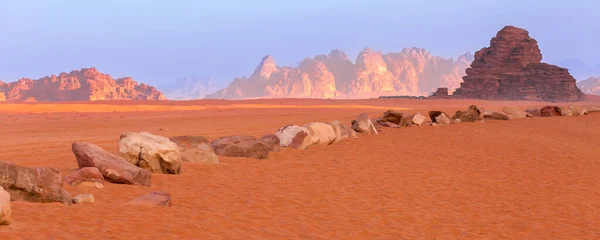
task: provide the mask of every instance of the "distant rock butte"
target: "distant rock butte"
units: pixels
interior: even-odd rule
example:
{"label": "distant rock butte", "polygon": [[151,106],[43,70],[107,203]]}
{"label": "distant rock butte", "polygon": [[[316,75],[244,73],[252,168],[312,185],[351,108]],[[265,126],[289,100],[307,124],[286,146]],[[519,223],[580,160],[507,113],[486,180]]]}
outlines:
{"label": "distant rock butte", "polygon": [[122,100],[166,100],[165,96],[154,87],[143,83],[138,83],[129,77],[114,79],[109,75],[97,71],[96,68],[85,68],[80,70],[76,70],[69,73],[62,73],[58,75],[47,76],[37,80],[22,78],[15,82],[5,83],[0,81],[0,101],[35,101],[39,102],[70,101]]}
{"label": "distant rock butte", "polygon": [[451,93],[459,86],[466,69],[474,57],[469,53],[461,56],[456,60],[432,56],[425,49],[415,48],[407,48],[398,53],[383,54],[367,47],[358,55],[355,65],[345,53],[339,50],[333,50],[327,55],[318,55],[313,58],[306,58],[297,67],[277,66],[272,56],[265,56],[249,78],[243,77],[235,79],[228,87],[213,94],[209,94],[204,98],[213,99],[279,98],[285,97],[302,98],[353,98],[376,97],[383,95],[427,95],[439,87],[447,87]]}
{"label": "distant rock butte", "polygon": [[587,94],[600,95],[600,77],[590,77],[590,78],[580,81],[577,83],[578,87],[582,90],[583,93]]}
{"label": "distant rock butte", "polygon": [[[467,76],[463,77],[464,81],[454,93],[453,98],[497,100],[522,100],[541,101],[564,102],[583,101],[588,99],[576,85],[576,81],[569,73],[567,69],[541,62],[542,56],[536,40],[530,37],[527,30],[511,26],[506,26],[491,39],[489,47],[485,47],[475,53],[475,59],[472,63],[470,68],[466,69]],[[441,98],[438,94],[432,98]]]}

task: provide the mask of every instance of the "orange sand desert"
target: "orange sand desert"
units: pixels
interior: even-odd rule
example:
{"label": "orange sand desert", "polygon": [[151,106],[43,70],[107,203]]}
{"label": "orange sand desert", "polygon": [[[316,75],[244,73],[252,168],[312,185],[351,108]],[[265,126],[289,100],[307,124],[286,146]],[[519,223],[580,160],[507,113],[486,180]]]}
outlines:
{"label": "orange sand desert", "polygon": [[[523,119],[439,126],[406,127],[398,129],[386,129],[378,135],[363,136],[326,146],[312,147],[304,151],[286,149],[270,155],[266,160],[220,157],[221,165],[184,164],[181,175],[153,174],[152,187],[131,186],[106,183],[104,189],[64,185],[73,196],[82,193],[92,193],[96,199],[94,204],[72,205],[12,202],[12,225],[0,227],[0,239],[600,239],[600,112],[584,116]],[[115,153],[119,136],[124,131],[146,131],[163,136],[200,135],[212,139],[229,135],[261,135],[274,132],[282,126],[317,121],[341,120],[347,124],[363,111],[376,118],[388,109],[397,109],[410,112],[434,110],[455,111],[473,104],[493,110],[512,105],[523,107],[547,105],[539,102],[500,102],[465,100],[411,100],[405,99],[327,100],[273,99],[237,101],[208,100],[179,102],[159,101],[116,101],[85,103],[42,103],[0,104],[0,160],[31,167],[40,166],[58,168],[65,175],[77,170],[77,163],[71,151],[71,142],[87,140]],[[173,207],[125,206],[125,202],[153,190],[162,190],[171,193]],[[591,96],[588,105],[600,105],[600,98]]]}

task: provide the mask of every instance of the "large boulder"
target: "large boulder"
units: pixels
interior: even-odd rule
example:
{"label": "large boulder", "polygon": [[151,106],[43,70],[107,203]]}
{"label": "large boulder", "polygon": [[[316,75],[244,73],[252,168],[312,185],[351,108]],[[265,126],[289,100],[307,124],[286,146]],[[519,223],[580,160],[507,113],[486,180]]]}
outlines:
{"label": "large boulder", "polygon": [[145,169],[140,168],[130,163],[119,156],[108,152],[96,145],[86,142],[76,142],[72,144],[72,150],[77,159],[78,164],[80,168],[90,167],[94,167],[98,169],[106,180],[113,183],[147,186],[151,186],[151,172]]}
{"label": "large boulder", "polygon": [[312,144],[327,145],[333,143],[336,139],[336,132],[330,124],[321,122],[311,122],[304,125],[304,127],[308,129],[310,134]]}
{"label": "large boulder", "polygon": [[261,159],[266,159],[268,156],[270,151],[269,147],[259,140],[251,136],[230,136],[217,139],[211,142],[211,145],[217,155],[221,156],[234,157],[241,157]]}
{"label": "large boulder", "polygon": [[369,116],[365,113],[359,115],[356,120],[352,121],[352,127],[356,132],[368,134],[378,134],[377,130],[375,126]]}
{"label": "large boulder", "polygon": [[588,114],[588,110],[583,107],[579,106],[570,106],[571,111],[574,117],[575,116],[582,116]]}
{"label": "large boulder", "polygon": [[429,111],[429,115],[432,122],[433,123],[445,124],[449,124],[451,123],[450,119],[446,113],[439,111]]}
{"label": "large boulder", "polygon": [[171,207],[171,197],[169,193],[162,191],[155,191],[150,193],[143,195],[128,202],[127,205],[132,205],[153,206],[166,206]]}
{"label": "large boulder", "polygon": [[425,122],[426,117],[422,114],[419,112],[418,112],[414,114],[411,119],[411,123],[415,125],[420,126]]}
{"label": "large boulder", "polygon": [[512,119],[517,119],[521,118],[532,117],[531,114],[528,113],[520,110],[515,107],[504,107],[503,109],[502,107],[502,112],[509,116]]}
{"label": "large boulder", "polygon": [[218,164],[220,163],[217,155],[214,151],[210,145],[210,141],[206,137],[200,136],[177,136],[175,137],[171,137],[169,141],[176,143],[179,148],[180,156],[183,162],[199,163],[206,164]]}
{"label": "large boulder", "polygon": [[562,116],[560,107],[556,106],[546,106],[540,109],[540,116],[543,117],[549,117]]}
{"label": "large boulder", "polygon": [[137,166],[155,173],[174,174],[180,174],[181,170],[181,158],[178,145],[167,138],[167,137],[155,135],[147,132],[142,132],[138,133],[134,132],[126,132],[121,134],[118,146],[120,152],[124,159]]}
{"label": "large boulder", "polygon": [[501,112],[491,111],[487,111],[484,113],[484,117],[487,119],[505,120],[510,120],[510,116],[506,114]]}
{"label": "large boulder", "polygon": [[25,201],[42,203],[59,202],[69,205],[71,202],[71,195],[63,189],[63,178],[59,170],[52,168],[28,168],[5,162],[0,162],[0,186],[8,192],[12,201],[21,200]]}
{"label": "large boulder", "polygon": [[474,105],[470,105],[466,111],[457,111],[453,117],[453,119],[460,119],[462,123],[463,122],[473,122],[481,120],[485,119],[484,118],[484,109],[478,107]]}
{"label": "large boulder", "polygon": [[280,140],[276,135],[272,134],[267,134],[260,138],[260,141],[268,147],[271,152],[279,152],[281,147]]}
{"label": "large boulder", "polygon": [[384,113],[383,117],[380,118],[380,122],[388,122],[396,124],[401,124],[402,120],[407,114],[401,112],[397,112],[393,110],[389,110],[385,112]]}
{"label": "large boulder", "polygon": [[0,186],[0,225],[6,225],[10,224],[11,218],[11,197],[10,193],[5,190],[4,190],[2,186]]}
{"label": "large boulder", "polygon": [[104,186],[103,181],[104,183],[104,178],[101,172],[95,167],[84,167],[69,175],[64,178],[64,182],[69,185],[73,186],[81,184],[92,186],[99,188],[103,188]]}
{"label": "large boulder", "polygon": [[342,141],[340,140],[352,138],[357,138],[357,134],[355,130],[354,130],[350,127],[337,120],[334,121],[330,123],[336,134],[336,138],[335,142]]}
{"label": "large boulder", "polygon": [[309,130],[307,128],[295,125],[289,125],[278,129],[275,135],[279,138],[281,147],[290,147],[294,149],[303,150],[310,146],[312,141],[311,139]]}
{"label": "large boulder", "polygon": [[524,111],[527,113],[532,117],[541,117],[541,110],[538,108],[531,108]]}

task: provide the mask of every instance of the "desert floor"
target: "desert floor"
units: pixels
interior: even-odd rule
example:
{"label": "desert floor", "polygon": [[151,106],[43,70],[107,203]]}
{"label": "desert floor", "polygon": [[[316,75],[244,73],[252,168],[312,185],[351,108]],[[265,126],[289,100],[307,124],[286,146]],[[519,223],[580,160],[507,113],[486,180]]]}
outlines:
{"label": "desert floor", "polygon": [[[12,225],[0,227],[0,239],[600,239],[600,112],[585,116],[523,119],[431,127],[427,126],[386,129],[378,136],[364,136],[327,146],[319,146],[300,151],[284,149],[265,160],[221,157],[221,165],[184,164],[181,175],[153,174],[152,187],[106,184],[104,189],[64,186],[71,194],[92,193],[96,199],[95,204],[66,206],[59,204],[12,203]],[[272,99],[274,100],[158,102],[127,101],[49,104],[0,104],[0,160],[32,167],[41,166],[59,168],[65,176],[78,168],[71,150],[71,142],[87,140],[115,153],[119,136],[124,131],[146,131],[163,136],[200,135],[212,139],[229,135],[261,136],[289,124],[302,124],[312,121],[341,120],[347,124],[360,113],[367,112],[374,118],[391,108],[410,112],[436,110],[454,111],[474,104],[493,110],[512,105],[523,107],[545,105],[532,102],[493,102],[487,101],[381,99],[363,100],[320,100]],[[125,202],[153,190],[164,190],[171,194],[173,207],[124,206]],[[600,98],[592,98],[588,105],[600,105]]]}

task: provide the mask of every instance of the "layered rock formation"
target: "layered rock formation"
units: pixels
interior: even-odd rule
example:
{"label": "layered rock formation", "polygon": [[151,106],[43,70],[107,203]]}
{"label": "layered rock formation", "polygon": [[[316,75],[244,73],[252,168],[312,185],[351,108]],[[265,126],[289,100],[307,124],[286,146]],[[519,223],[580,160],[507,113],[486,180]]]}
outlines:
{"label": "layered rock formation", "polygon": [[47,76],[37,80],[22,78],[15,82],[7,83],[0,82],[0,100],[13,101],[24,101],[28,99],[33,99],[36,101],[79,101],[112,100],[162,100],[166,99],[164,95],[155,88],[143,83],[139,84],[131,78],[127,77],[123,78],[113,79],[110,75],[99,72],[94,68],[85,68],[80,70],[76,70],[69,73],[62,73],[58,75]]}
{"label": "layered rock formation", "polygon": [[235,79],[228,87],[213,94],[209,94],[205,98],[230,99],[295,97],[300,98],[335,98],[376,97],[380,95],[427,95],[438,87],[448,87],[451,93],[462,81],[461,77],[465,75],[464,71],[469,65],[474,57],[468,53],[461,56],[456,60],[432,56],[425,50],[417,48],[404,49],[398,53],[390,53],[386,54],[367,48],[360,53],[354,64],[343,51],[333,50],[327,55],[320,55],[303,60],[297,68],[277,66],[272,56],[265,56],[252,75],[248,78],[244,77]]}
{"label": "layered rock formation", "polygon": [[492,100],[521,100],[544,101],[580,101],[588,99],[576,85],[576,81],[569,73],[567,69],[541,62],[542,56],[536,40],[530,37],[527,30],[511,26],[506,26],[497,33],[496,37],[492,38],[489,47],[485,47],[475,53],[475,59],[471,65],[466,71],[467,76],[463,77],[464,81],[454,94],[453,98],[483,99]]}
{"label": "layered rock formation", "polygon": [[591,77],[587,79],[582,81],[578,81],[577,85],[582,91],[583,93],[587,94],[600,95],[600,78]]}

